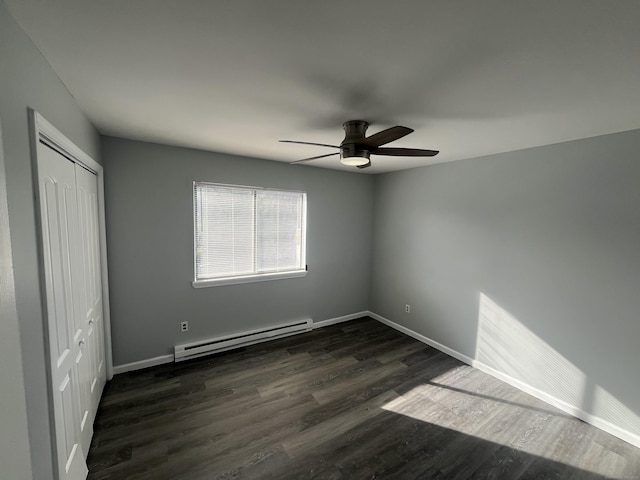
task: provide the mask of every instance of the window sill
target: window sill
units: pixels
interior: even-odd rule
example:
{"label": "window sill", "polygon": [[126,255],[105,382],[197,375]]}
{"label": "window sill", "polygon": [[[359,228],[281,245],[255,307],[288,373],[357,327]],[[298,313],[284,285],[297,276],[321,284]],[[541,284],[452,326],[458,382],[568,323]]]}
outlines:
{"label": "window sill", "polygon": [[300,270],[298,271],[280,272],[274,273],[234,277],[220,278],[216,279],[192,281],[192,286],[195,288],[205,288],[218,286],[240,284],[285,279],[302,277],[306,276],[308,272],[305,270]]}

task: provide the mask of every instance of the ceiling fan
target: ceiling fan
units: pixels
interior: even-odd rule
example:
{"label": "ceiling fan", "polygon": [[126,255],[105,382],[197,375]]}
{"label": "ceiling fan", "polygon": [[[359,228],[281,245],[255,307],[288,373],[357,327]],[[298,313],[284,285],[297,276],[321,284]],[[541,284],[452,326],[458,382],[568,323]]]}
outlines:
{"label": "ceiling fan", "polygon": [[367,137],[364,136],[370,123],[362,120],[352,120],[344,123],[345,137],[339,145],[334,145],[288,140],[280,140],[280,142],[338,148],[339,152],[315,156],[291,162],[293,164],[314,160],[334,155],[340,154],[340,162],[346,165],[355,166],[362,169],[371,166],[370,155],[430,157],[439,154],[437,150],[432,150],[409,148],[379,148],[382,146],[399,139],[413,132],[415,130],[401,126],[394,126]]}

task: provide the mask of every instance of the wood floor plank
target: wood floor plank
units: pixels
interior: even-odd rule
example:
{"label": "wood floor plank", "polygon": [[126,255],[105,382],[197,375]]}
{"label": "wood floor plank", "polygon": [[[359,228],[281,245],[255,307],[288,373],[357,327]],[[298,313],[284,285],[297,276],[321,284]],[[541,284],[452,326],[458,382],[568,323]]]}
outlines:
{"label": "wood floor plank", "polygon": [[428,348],[426,345],[416,342],[412,341],[401,344],[399,348],[396,348],[388,352],[382,352],[375,357],[378,361],[384,364],[389,363],[396,361],[400,361],[409,356],[413,354],[427,349]]}
{"label": "wood floor plank", "polygon": [[322,405],[338,399],[350,393],[358,391],[375,384],[382,379],[407,368],[402,362],[393,362],[363,371],[357,371],[362,374],[345,378],[338,382],[333,382],[333,384],[317,390],[313,394],[314,398]]}
{"label": "wood floor plank", "polygon": [[383,411],[381,407],[399,396],[392,389],[359,405],[353,409],[333,417],[327,421],[305,430],[294,436],[283,441],[282,444],[290,458],[298,457],[311,449],[328,442],[337,435],[345,432],[379,414]]}
{"label": "wood floor plank", "polygon": [[106,386],[94,427],[95,431],[88,459],[89,480],[208,480],[379,479],[534,480],[547,479],[575,480],[640,479],[640,450],[457,360],[367,317],[293,336],[193,360],[118,375]]}
{"label": "wood floor plank", "polygon": [[160,382],[153,383],[142,388],[133,389],[119,392],[115,392],[110,395],[104,397],[101,402],[101,405],[105,407],[116,404],[129,403],[141,398],[147,397],[151,394],[160,394],[169,391],[173,391],[181,386],[180,379],[171,379]]}
{"label": "wood floor plank", "polygon": [[323,366],[325,370],[330,371],[331,367],[324,367],[328,364],[333,364],[337,365],[346,364],[354,364],[354,358],[341,358],[337,359],[333,356],[329,354],[313,357],[306,355],[295,354],[291,357],[299,358],[304,358],[307,360],[291,363],[288,361],[264,371],[260,371],[254,368],[249,369],[242,379],[234,380],[225,376],[217,376],[205,381],[204,384],[206,388],[213,391],[221,389],[230,389],[235,392],[260,387],[266,389],[268,385],[277,383],[290,381],[292,376],[297,374],[298,376],[303,378],[308,375],[311,375],[313,371],[323,371]]}
{"label": "wood floor plank", "polygon": [[253,368],[248,368],[229,373],[216,375],[212,380],[210,375],[205,382],[206,387],[213,385],[218,388],[228,385],[232,386],[255,377],[259,377],[263,378],[273,372],[282,370],[289,371],[297,366],[306,364],[312,357],[306,352],[302,352],[297,354],[287,356],[273,361],[261,363]]}
{"label": "wood floor plank", "polygon": [[326,365],[319,366],[302,372],[290,375],[266,385],[258,387],[258,391],[262,397],[267,397],[279,393],[293,390],[300,385],[304,385],[312,381],[323,377],[328,374],[329,369],[339,369],[359,363],[354,357],[342,357]]}

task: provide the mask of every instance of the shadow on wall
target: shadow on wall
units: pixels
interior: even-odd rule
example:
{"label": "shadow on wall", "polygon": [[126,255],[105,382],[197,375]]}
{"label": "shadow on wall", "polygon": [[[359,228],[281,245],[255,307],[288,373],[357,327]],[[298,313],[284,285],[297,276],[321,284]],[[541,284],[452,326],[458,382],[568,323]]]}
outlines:
{"label": "shadow on wall", "polygon": [[539,397],[607,431],[619,433],[620,437],[636,445],[640,445],[640,416],[627,407],[612,394],[590,380],[588,376],[527,328],[512,315],[486,295],[480,292],[478,327],[476,341],[475,359],[481,369],[485,367],[497,371],[498,377],[506,375],[518,383],[524,383],[525,391],[527,386],[535,388]]}

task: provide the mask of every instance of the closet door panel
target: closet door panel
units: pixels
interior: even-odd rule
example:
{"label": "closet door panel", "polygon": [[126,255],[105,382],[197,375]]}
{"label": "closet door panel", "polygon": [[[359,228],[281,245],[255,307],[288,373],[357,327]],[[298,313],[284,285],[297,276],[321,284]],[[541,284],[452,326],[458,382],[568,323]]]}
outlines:
{"label": "closet door panel", "polygon": [[81,247],[81,274],[84,287],[83,291],[81,315],[84,329],[86,333],[88,362],[90,373],[89,385],[92,414],[95,415],[100,398],[106,379],[106,367],[105,363],[102,309],[102,291],[100,261],[98,219],[98,206],[97,179],[95,175],[80,166],[76,166],[76,177]]}
{"label": "closet door panel", "polygon": [[86,478],[87,470],[85,459],[86,451],[82,447],[83,427],[88,429],[86,402],[82,397],[83,385],[88,386],[84,372],[82,348],[83,333],[82,324],[76,313],[79,297],[74,280],[78,272],[74,256],[78,249],[77,202],[74,164],[58,153],[44,145],[38,144],[38,170],[44,267],[52,390],[56,431],[57,461],[60,480],[77,480]]}

